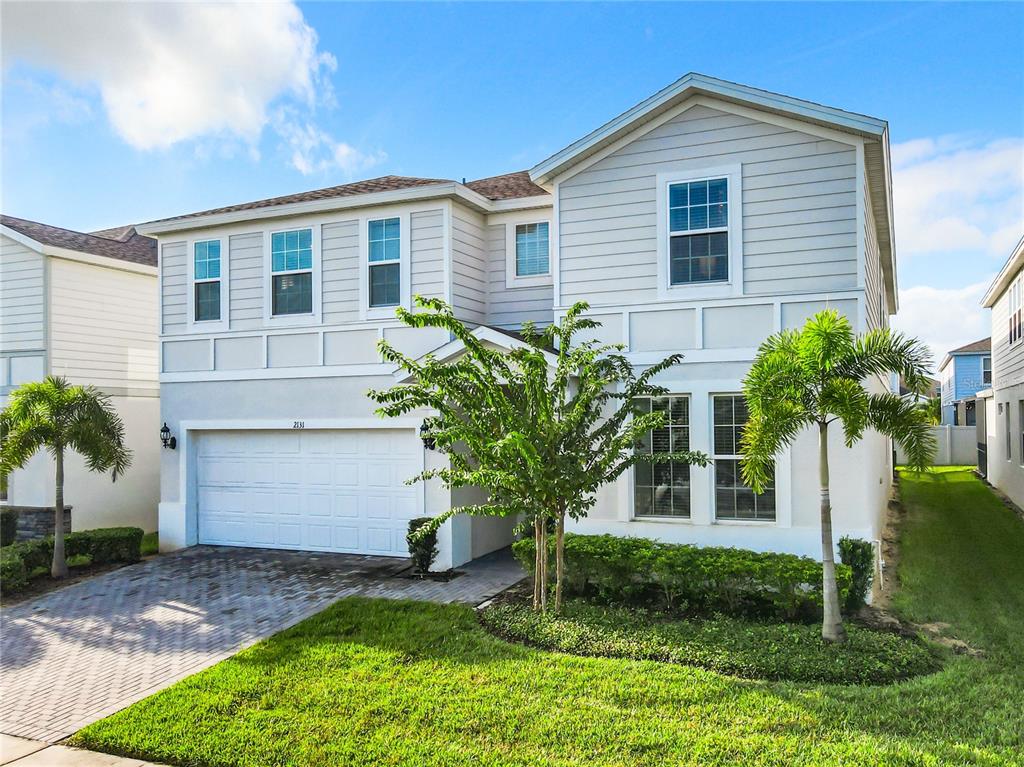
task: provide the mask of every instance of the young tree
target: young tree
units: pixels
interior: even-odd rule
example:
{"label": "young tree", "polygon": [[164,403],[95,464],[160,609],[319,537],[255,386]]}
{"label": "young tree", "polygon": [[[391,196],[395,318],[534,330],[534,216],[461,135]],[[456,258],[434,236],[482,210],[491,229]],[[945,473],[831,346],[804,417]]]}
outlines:
{"label": "young tree", "polygon": [[831,515],[828,440],[829,425],[839,420],[848,448],[861,439],[867,427],[893,439],[903,447],[910,465],[923,470],[935,451],[935,442],[929,431],[926,415],[916,404],[891,392],[870,394],[864,387],[865,378],[899,373],[909,388],[916,391],[925,389],[930,356],[923,344],[886,329],[873,330],[856,338],[849,321],[835,310],[825,310],[810,318],[801,330],[787,330],[772,336],[763,343],[743,386],[750,414],[742,438],[742,465],[743,480],[759,492],[770,480],[777,452],[791,444],[806,427],[818,427],[824,616],[821,636],[829,642],[845,641],[836,583]]}
{"label": "young tree", "polygon": [[636,449],[648,432],[666,425],[664,412],[641,412],[634,405],[635,400],[667,393],[652,381],[682,358],[676,354],[638,372],[619,352],[622,347],[589,340],[577,343],[574,336],[600,324],[582,316],[588,305],[576,303],[559,323],[538,329],[527,323],[511,352],[482,344],[442,300],[417,298],[418,312],[398,310],[398,317],[411,328],[442,328],[464,344],[464,354],[452,361],[409,358],[384,341],[378,344],[383,357],[409,373],[412,382],[370,393],[383,416],[396,417],[421,408],[433,411],[425,420],[429,436],[450,461],[445,468],[426,470],[409,482],[438,478],[447,488],[478,487],[489,493],[486,503],[453,508],[433,519],[434,529],[454,514],[522,516],[533,525],[536,548],[534,608],[547,609],[548,524],[555,523],[555,609],[561,608],[564,565],[564,531],[566,517],[577,519],[585,516],[595,503],[597,490],[640,461],[677,461],[707,465],[705,454],[686,451],[640,453]]}
{"label": "young tree", "polygon": [[54,552],[51,573],[54,578],[66,577],[68,571],[64,553],[64,458],[66,450],[73,450],[82,455],[91,471],[110,471],[114,480],[130,466],[131,454],[124,444],[124,427],[120,418],[109,402],[109,398],[90,386],[86,387],[70,385],[66,378],[49,376],[42,381],[24,384],[11,393],[8,405],[0,414],[0,472],[7,473],[22,467],[39,449],[45,449],[55,460],[55,519]]}

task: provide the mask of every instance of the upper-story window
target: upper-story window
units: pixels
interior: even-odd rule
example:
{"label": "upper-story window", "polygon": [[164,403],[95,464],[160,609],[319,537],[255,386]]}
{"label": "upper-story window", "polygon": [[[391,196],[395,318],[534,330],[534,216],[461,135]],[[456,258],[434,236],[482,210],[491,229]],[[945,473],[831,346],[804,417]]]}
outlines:
{"label": "upper-story window", "polygon": [[193,245],[193,276],[194,284],[193,317],[195,322],[219,321],[221,317],[221,244],[219,240],[197,241]]}
{"label": "upper-story window", "polygon": [[546,221],[537,223],[517,224],[515,228],[515,277],[527,277],[545,275],[549,274],[549,225]]}
{"label": "upper-story window", "polygon": [[990,356],[986,356],[982,358],[982,376],[984,384],[992,384],[992,361]]}
{"label": "upper-story window", "polygon": [[671,285],[718,282],[729,280],[729,178],[712,178],[670,184],[668,189],[669,277]]}
{"label": "upper-story window", "polygon": [[774,481],[758,495],[742,481],[740,462],[740,451],[742,431],[748,418],[747,403],[742,395],[727,394],[713,396],[713,457],[715,469],[715,515],[717,520],[742,520],[773,521],[776,517],[776,509]]}
{"label": "upper-story window", "polygon": [[1016,277],[1009,290],[1008,305],[1008,332],[1009,344],[1013,345],[1022,338],[1022,298],[1022,276]]}
{"label": "upper-story window", "polygon": [[272,312],[274,316],[298,314],[309,314],[313,312],[313,271],[312,229],[306,229],[275,232],[271,234],[271,273]]}
{"label": "upper-story window", "polygon": [[368,221],[369,264],[368,269],[369,307],[374,308],[397,306],[401,303],[401,220],[397,217]]}

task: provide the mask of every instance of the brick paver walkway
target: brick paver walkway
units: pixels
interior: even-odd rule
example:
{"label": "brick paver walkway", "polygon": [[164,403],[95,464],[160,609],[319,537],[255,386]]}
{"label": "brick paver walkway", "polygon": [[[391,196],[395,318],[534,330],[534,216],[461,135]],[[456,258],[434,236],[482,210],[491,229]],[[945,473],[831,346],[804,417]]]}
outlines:
{"label": "brick paver walkway", "polygon": [[0,732],[50,742],[61,740],[84,726],[141,699],[319,611],[341,597],[354,595],[434,601],[478,603],[508,587],[524,575],[506,551],[459,568],[466,573],[446,583],[396,577],[407,561],[358,556],[208,547],[195,547],[111,572],[0,611]]}

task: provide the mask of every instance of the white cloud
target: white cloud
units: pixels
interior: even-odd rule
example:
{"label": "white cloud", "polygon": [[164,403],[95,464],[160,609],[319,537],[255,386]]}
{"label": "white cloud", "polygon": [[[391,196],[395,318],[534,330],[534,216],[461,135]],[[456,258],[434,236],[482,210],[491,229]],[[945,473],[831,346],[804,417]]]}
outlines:
{"label": "white cloud", "polygon": [[935,370],[949,350],[989,336],[991,331],[989,310],[981,308],[980,302],[989,284],[988,280],[960,288],[942,289],[925,286],[917,286],[900,291],[900,309],[893,321],[894,327],[925,342],[932,351]]}
{"label": "white cloud", "polygon": [[1024,138],[1007,138],[982,142],[970,137],[955,135],[909,141],[892,146],[894,202],[898,251],[903,256],[940,252],[965,251],[978,255],[1005,257],[1019,237],[1024,226]]}
{"label": "white cloud", "polygon": [[[318,49],[318,37],[294,2],[156,3],[4,3],[2,41],[4,69],[19,61],[40,69],[51,71],[86,94],[98,97],[115,132],[132,147],[142,150],[162,149],[186,141],[196,141],[198,155],[214,153],[203,142],[247,146],[249,156],[259,156],[258,144],[266,126],[289,131],[282,137],[289,146],[300,145],[296,168],[337,168],[345,172],[365,166],[367,157],[345,143],[333,140],[313,124],[315,108],[335,105],[329,77],[338,67],[334,56]],[[295,119],[285,125],[272,119],[283,103],[302,118],[300,131],[312,131],[306,139],[297,139]]]}
{"label": "white cloud", "polygon": [[386,160],[388,155],[380,151],[370,153],[362,152],[349,144],[335,139],[311,122],[301,120],[290,110],[280,110],[274,121],[275,129],[286,143],[290,156],[291,165],[305,175],[309,175],[324,172],[335,168],[350,177]]}

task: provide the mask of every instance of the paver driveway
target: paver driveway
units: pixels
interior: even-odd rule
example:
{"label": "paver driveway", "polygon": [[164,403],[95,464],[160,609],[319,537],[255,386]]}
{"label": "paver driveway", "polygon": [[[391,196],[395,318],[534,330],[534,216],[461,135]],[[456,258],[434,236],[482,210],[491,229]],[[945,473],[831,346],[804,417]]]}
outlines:
{"label": "paver driveway", "polygon": [[54,743],[83,727],[321,610],[339,598],[351,595],[478,603],[508,587],[524,575],[508,555],[487,557],[460,568],[465,574],[446,583],[394,577],[408,563],[404,560],[357,556],[210,547],[196,547],[130,566],[0,611],[0,732]]}

